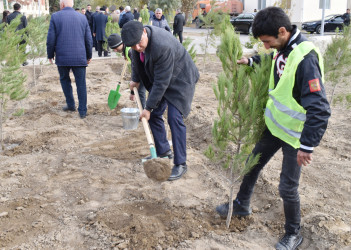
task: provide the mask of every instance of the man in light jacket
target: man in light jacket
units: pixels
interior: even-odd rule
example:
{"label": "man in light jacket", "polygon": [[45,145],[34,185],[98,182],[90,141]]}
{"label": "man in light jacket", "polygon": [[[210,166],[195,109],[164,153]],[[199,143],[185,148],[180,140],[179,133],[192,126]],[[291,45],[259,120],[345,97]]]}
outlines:
{"label": "man in light jacket", "polygon": [[158,8],[155,10],[155,14],[151,17],[152,25],[157,27],[165,29],[170,32],[171,32],[171,30],[165,17],[162,13],[162,9]]}

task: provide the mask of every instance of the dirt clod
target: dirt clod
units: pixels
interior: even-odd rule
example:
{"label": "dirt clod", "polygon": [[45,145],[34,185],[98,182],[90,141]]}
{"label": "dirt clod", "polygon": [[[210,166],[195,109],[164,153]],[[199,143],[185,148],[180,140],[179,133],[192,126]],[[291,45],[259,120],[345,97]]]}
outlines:
{"label": "dirt clod", "polygon": [[167,158],[154,158],[156,159],[151,159],[143,163],[144,170],[148,178],[149,178],[155,181],[160,182],[166,181],[170,176],[171,174],[171,167],[170,160]]}

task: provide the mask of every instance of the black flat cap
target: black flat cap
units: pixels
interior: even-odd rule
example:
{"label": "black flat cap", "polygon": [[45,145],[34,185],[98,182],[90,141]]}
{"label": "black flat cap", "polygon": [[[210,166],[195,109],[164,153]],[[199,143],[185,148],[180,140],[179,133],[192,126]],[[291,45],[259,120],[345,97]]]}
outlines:
{"label": "black flat cap", "polygon": [[138,21],[130,21],[123,25],[123,26],[121,34],[122,38],[123,41],[126,46],[129,47],[133,46],[140,42],[142,34],[143,34],[144,27],[142,23]]}
{"label": "black flat cap", "polygon": [[111,34],[108,38],[108,44],[111,49],[115,49],[116,48],[122,44],[122,40],[120,36],[120,35],[116,34],[118,33],[115,33]]}

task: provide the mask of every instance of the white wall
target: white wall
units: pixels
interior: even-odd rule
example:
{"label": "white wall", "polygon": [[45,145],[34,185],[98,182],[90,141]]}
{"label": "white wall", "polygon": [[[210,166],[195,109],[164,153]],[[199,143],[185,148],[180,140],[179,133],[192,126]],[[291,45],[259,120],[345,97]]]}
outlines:
{"label": "white wall", "polygon": [[[322,15],[322,9],[319,9],[319,0],[291,0],[291,8],[288,14],[292,22],[293,23],[300,24],[303,22],[311,20],[321,19]],[[325,14],[326,16],[330,14],[342,14],[346,12],[346,8],[351,5],[351,0],[330,0],[330,9],[326,9]],[[245,0],[244,7],[244,12],[253,12],[254,8],[258,9],[258,0]],[[279,0],[266,0],[266,7],[272,6]]]}

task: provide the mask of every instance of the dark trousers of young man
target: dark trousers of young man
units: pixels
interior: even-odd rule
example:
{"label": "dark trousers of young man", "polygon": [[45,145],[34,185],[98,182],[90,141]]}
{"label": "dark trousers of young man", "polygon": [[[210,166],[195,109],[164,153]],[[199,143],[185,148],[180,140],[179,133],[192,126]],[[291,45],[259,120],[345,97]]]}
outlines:
{"label": "dark trousers of young man", "polygon": [[168,124],[169,124],[172,136],[172,140],[174,155],[174,164],[178,165],[182,164],[186,162],[186,127],[183,120],[183,117],[179,110],[165,99],[162,100],[158,107],[151,112],[149,123],[154,138],[156,151],[158,155],[163,154],[169,150],[170,150],[170,146],[167,137],[163,117],[165,110],[168,105]]}
{"label": "dark trousers of young man", "polygon": [[60,77],[60,81],[66,100],[67,106],[71,109],[75,108],[75,102],[71,83],[70,74],[71,68],[75,78],[77,90],[77,94],[79,102],[78,110],[80,115],[82,116],[86,115],[87,111],[87,100],[86,77],[86,66],[58,66],[58,69]]}
{"label": "dark trousers of young man", "polygon": [[301,166],[298,166],[297,161],[297,154],[298,150],[276,137],[272,135],[268,129],[266,129],[260,141],[256,145],[252,152],[254,155],[261,154],[258,164],[253,167],[249,174],[245,175],[237,195],[237,198],[242,205],[249,205],[251,196],[253,192],[254,186],[262,169],[275,153],[281,148],[283,153],[282,169],[280,175],[279,191],[280,195],[283,200],[285,219],[285,229],[287,234],[297,234],[300,229],[300,222],[301,218],[300,211],[300,200],[298,190],[300,174],[301,174]]}
{"label": "dark trousers of young man", "polygon": [[103,44],[106,42],[104,41],[97,41],[98,56],[101,57],[102,55],[102,50],[104,53],[105,58],[107,55],[108,57],[108,51],[104,49],[103,48]]}

